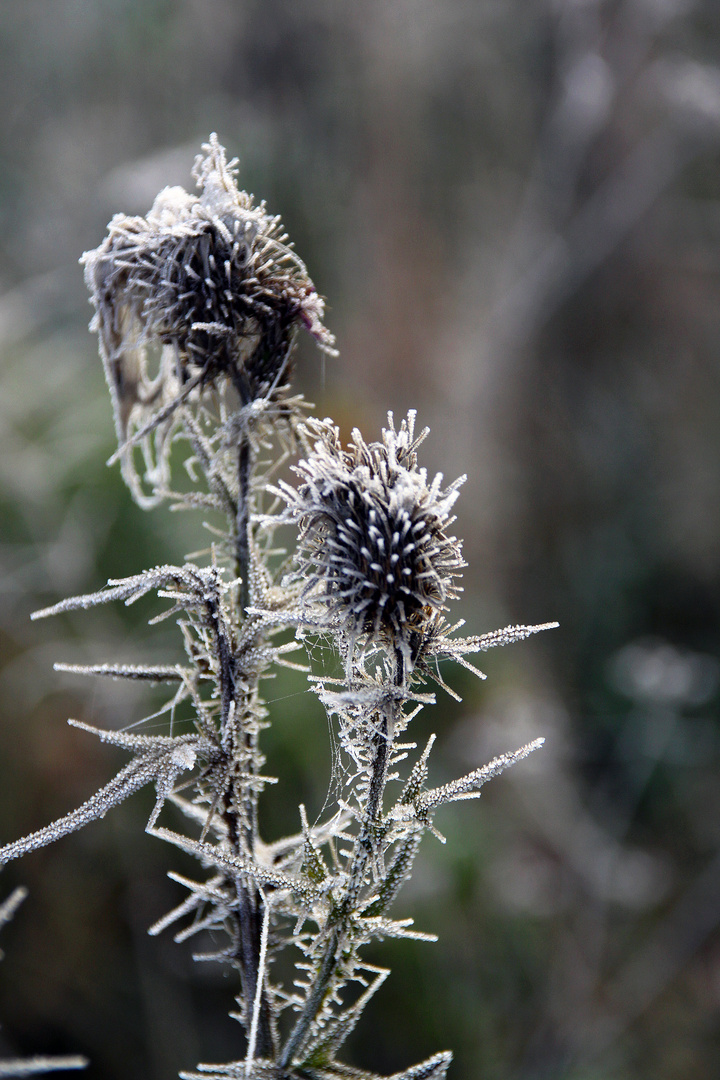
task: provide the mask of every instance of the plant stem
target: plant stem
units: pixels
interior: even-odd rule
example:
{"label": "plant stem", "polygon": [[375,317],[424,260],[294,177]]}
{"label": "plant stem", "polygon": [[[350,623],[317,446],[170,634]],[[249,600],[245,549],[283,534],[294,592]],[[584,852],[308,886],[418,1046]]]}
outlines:
{"label": "plant stem", "polygon": [[[334,925],[322,957],[312,990],[283,1050],[279,1063],[281,1068],[287,1068],[321,1010],[339,962],[338,951],[351,916],[355,910],[358,896],[365,882],[365,871],[377,837],[377,831],[382,819],[382,801],[386,784],[394,717],[399,704],[392,699],[378,720],[373,738],[374,754],[368,792],[367,810],[353,848],[346,894],[331,918]],[[401,652],[396,650],[395,685],[404,688],[406,679],[404,658]]]}
{"label": "plant stem", "polygon": [[249,440],[246,435],[242,437],[238,451],[238,494],[235,545],[236,571],[241,580],[239,595],[239,608],[243,619],[250,600],[250,541],[249,534],[250,522],[249,505],[250,483],[253,461],[253,456]]}
{"label": "plant stem", "polygon": [[[253,711],[254,687],[238,687],[233,677],[232,696],[235,704],[233,732],[230,742],[232,756],[237,768],[232,771],[232,788],[225,816],[231,845],[236,853],[254,859],[258,834],[257,809],[257,794],[253,785],[247,782],[248,774],[257,773],[257,730],[247,722]],[[253,1008],[261,975],[260,966],[262,929],[264,914],[263,902],[255,887],[240,874],[234,879],[237,902],[237,955],[242,981],[246,1030],[249,1039]],[[236,572],[239,579],[238,612],[240,620],[244,621],[250,597],[250,493],[253,456],[249,439],[243,434],[238,449],[238,490],[237,513],[234,521]],[[271,1014],[266,994],[263,989],[256,1024],[254,1052],[259,1057],[271,1056],[273,1049]]]}

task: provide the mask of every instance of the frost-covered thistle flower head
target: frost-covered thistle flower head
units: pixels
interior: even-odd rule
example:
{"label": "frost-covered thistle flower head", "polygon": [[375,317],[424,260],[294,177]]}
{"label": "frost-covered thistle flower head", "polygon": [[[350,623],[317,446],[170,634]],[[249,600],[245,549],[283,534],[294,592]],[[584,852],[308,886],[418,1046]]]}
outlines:
{"label": "frost-covered thistle flower head", "polygon": [[[97,314],[91,326],[99,332],[101,351],[114,404],[117,433],[121,445],[156,422],[164,421],[192,388],[230,380],[244,405],[282,392],[288,383],[290,350],[296,328],[304,326],[326,351],[333,352],[333,337],[323,325],[324,306],[304,266],[289,244],[278,217],[271,216],[235,183],[236,161],[228,162],[216,135],[212,135],[192,170],[201,193],[193,196],[180,187],[163,189],[146,217],[117,214],[111,221],[106,239],[97,249],[84,254],[85,276]],[[149,369],[153,351],[159,354],[159,371],[153,378]]]}
{"label": "frost-covered thistle flower head", "polygon": [[411,410],[397,431],[390,412],[380,442],[366,443],[357,429],[353,431],[351,443],[343,450],[337,428],[328,421],[309,425],[308,434],[315,435],[314,451],[294,468],[304,481],[297,491],[284,483],[280,490],[300,528],[300,573],[307,579],[305,598],[325,605],[333,625],[345,633],[351,646],[357,641],[378,641],[411,659],[425,626],[461,589],[456,583],[464,564],[460,542],[446,531],[455,519],[450,515],[464,476],[443,490],[441,473],[429,484],[426,470],[418,467],[416,449],[428,433],[427,428],[415,438],[415,412]]}

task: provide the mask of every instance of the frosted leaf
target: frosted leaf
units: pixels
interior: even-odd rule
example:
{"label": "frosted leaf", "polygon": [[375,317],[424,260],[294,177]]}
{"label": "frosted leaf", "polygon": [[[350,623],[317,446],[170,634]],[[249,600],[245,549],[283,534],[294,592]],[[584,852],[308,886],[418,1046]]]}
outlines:
{"label": "frosted leaf", "polygon": [[498,756],[486,765],[456,780],[421,794],[415,799],[414,806],[418,815],[425,815],[445,803],[478,797],[482,786],[488,781],[523,759],[544,744],[544,738],[539,738],[515,751]]}
{"label": "frosted leaf", "polygon": [[[0,930],[6,924],[11,921],[19,907],[27,897],[28,893],[27,889],[22,886],[18,886],[13,891],[0,905]],[[0,953],[0,958],[2,958],[2,953]]]}
{"label": "frosted leaf", "polygon": [[422,1063],[387,1078],[387,1080],[441,1080],[446,1076],[447,1070],[452,1060],[452,1052],[445,1052],[433,1056]]}
{"label": "frosted leaf", "polygon": [[237,856],[216,846],[203,841],[197,841],[166,829],[149,829],[151,834],[167,841],[197,857],[207,864],[222,867],[237,874],[238,872],[258,884],[271,886],[308,896],[318,894],[318,890],[310,886],[307,882],[262,865],[254,860]]}
{"label": "frosted leaf", "polygon": [[0,1061],[0,1078],[20,1078],[56,1072],[84,1069],[91,1063],[86,1058],[77,1055],[62,1057],[43,1057],[39,1056],[28,1059]]}
{"label": "frosted leaf", "polygon": [[153,780],[157,773],[157,761],[153,758],[149,759],[139,758],[126,765],[111,781],[75,810],[45,827],[31,834],[0,848],[0,866],[12,860],[55,841],[81,828],[92,821],[102,818],[110,809]]}

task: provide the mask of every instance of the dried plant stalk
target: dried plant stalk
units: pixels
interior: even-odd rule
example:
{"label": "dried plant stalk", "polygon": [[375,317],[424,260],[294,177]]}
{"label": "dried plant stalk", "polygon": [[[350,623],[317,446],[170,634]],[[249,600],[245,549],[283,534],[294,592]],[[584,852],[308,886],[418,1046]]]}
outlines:
{"label": "dried plant stalk", "polygon": [[[479,673],[466,656],[522,639],[556,624],[513,626],[477,637],[459,637],[443,613],[460,592],[462,545],[449,531],[462,478],[446,487],[418,464],[418,450],[428,431],[416,435],[413,411],[397,427],[391,414],[378,442],[366,442],[357,430],[345,448],[333,423],[306,418],[307,406],[290,389],[295,331],[304,326],[327,352],[335,351],[333,337],[323,324],[324,305],[277,219],[236,186],[234,167],[213,135],[193,169],[200,194],[165,188],[146,217],[114,217],[101,247],[83,257],[116,424],[123,475],[140,506],[213,507],[227,522],[206,565],[160,566],[36,613],[40,617],[110,602],[133,603],[151,591],[168,604],[158,618],[174,618],[181,631],[186,659],[174,665],[101,664],[64,670],[168,684],[169,710],[186,701],[195,719],[191,733],[150,736],[80,727],[130,752],[130,762],[83,806],[45,828],[0,849],[0,864],[75,830],[151,782],[158,793],[147,831],[194,856],[202,869],[199,880],[170,875],[188,891],[185,899],[149,932],[177,925],[176,941],[213,931],[227,942],[213,957],[238,971],[237,1016],[246,1034],[244,1057],[224,1065],[202,1064],[181,1076],[375,1080],[372,1074],[340,1064],[337,1053],[389,972],[363,961],[362,947],[377,937],[433,939],[390,913],[397,894],[410,875],[422,836],[444,803],[478,797],[483,784],[540,746],[541,738],[441,787],[427,787],[431,739],[393,796],[390,782],[416,747],[404,735],[415,714],[435,699],[425,688],[430,679],[448,691],[437,662],[450,658]],[[312,675],[311,685],[336,728],[345,762],[344,786],[327,817],[311,827],[301,806],[301,830],[269,846],[260,837],[259,798],[268,783],[259,738],[268,721],[260,680],[299,643],[277,645],[277,633],[288,628],[323,636],[344,661],[343,679]],[[274,529],[291,522],[300,530],[293,568],[277,569],[270,558]],[[395,1075],[393,1080],[441,1080],[452,1057],[445,1052]],[[196,486],[188,493],[173,491],[171,449],[179,443],[185,446],[185,465]],[[295,980],[286,986],[273,976],[271,959],[283,947],[296,951]],[[298,486],[271,482],[276,464],[299,449]],[[185,832],[158,825],[166,801],[182,813]],[[282,509],[266,513],[267,495]]]}

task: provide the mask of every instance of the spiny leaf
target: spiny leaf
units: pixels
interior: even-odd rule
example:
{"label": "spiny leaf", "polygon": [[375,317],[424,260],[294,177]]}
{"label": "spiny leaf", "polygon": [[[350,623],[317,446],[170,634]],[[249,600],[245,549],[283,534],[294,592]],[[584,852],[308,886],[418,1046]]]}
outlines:
{"label": "spiny leaf", "polygon": [[78,1055],[61,1057],[34,1057],[29,1059],[0,1061],[0,1078],[22,1078],[52,1072],[84,1069],[91,1063],[85,1058]]}
{"label": "spiny leaf", "polygon": [[418,815],[424,815],[445,803],[478,797],[481,787],[488,781],[523,759],[544,744],[544,738],[539,738],[514,752],[500,755],[484,766],[456,780],[419,795],[415,802],[415,808]]}
{"label": "spiny leaf", "polygon": [[145,757],[141,756],[128,763],[113,779],[79,807],[63,817],[37,831],[7,845],[0,849],[0,866],[12,860],[57,840],[81,828],[93,820],[104,817],[107,811],[156,778],[159,766],[156,757]]}
{"label": "spiny leaf", "polygon": [[422,838],[422,830],[416,828],[400,845],[381,885],[376,897],[361,913],[363,918],[378,916],[384,914],[411,873],[413,862]]}

